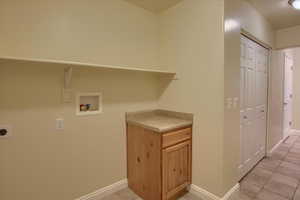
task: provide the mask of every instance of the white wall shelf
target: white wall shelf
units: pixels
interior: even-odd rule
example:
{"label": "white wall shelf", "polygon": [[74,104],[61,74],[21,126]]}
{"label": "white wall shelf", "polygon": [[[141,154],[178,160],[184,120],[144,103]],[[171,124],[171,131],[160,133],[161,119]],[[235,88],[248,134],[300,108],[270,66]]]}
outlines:
{"label": "white wall shelf", "polygon": [[45,59],[34,59],[30,58],[10,57],[0,57],[0,61],[17,61],[26,62],[45,63],[56,64],[72,66],[80,66],[91,67],[107,69],[117,70],[136,71],[154,73],[156,73],[168,75],[176,75],[176,73],[175,72],[160,70],[132,67],[121,66],[105,65],[90,63],[86,63],[70,61],[55,60]]}

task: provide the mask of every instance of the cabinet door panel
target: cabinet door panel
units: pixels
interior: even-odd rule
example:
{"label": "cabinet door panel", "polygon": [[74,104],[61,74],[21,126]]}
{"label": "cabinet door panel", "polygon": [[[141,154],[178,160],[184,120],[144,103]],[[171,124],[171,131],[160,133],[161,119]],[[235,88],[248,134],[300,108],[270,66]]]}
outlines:
{"label": "cabinet door panel", "polygon": [[167,148],[163,150],[163,200],[168,199],[175,195],[184,188],[191,183],[191,141],[187,141],[171,147]]}

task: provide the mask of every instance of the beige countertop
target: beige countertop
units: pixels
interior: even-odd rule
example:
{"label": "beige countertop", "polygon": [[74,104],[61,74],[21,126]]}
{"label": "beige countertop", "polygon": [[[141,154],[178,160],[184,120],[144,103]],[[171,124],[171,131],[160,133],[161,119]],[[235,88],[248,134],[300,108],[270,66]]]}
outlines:
{"label": "beige countertop", "polygon": [[175,129],[177,129],[189,126],[193,124],[193,114],[176,112],[164,110],[151,110],[149,111],[145,111],[126,113],[126,122],[130,124],[134,124],[156,132],[161,133],[171,131]]}

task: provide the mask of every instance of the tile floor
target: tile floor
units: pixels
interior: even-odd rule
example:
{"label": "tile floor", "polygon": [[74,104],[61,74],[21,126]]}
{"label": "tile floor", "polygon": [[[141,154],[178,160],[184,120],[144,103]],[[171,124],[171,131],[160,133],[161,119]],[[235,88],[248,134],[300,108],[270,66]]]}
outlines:
{"label": "tile floor", "polygon": [[281,144],[271,157],[266,158],[259,163],[241,182],[241,189],[234,199],[235,200],[300,200],[300,137],[296,136],[290,136],[285,142]]}
{"label": "tile floor", "polygon": [[[100,200],[143,200],[139,197],[129,189],[127,188],[128,189],[124,189],[116,193],[106,197],[105,197]],[[189,193],[184,196],[178,199],[179,200],[203,200],[197,197],[192,194]]]}
{"label": "tile floor", "polygon": [[[291,136],[274,152],[272,156],[264,159],[241,181],[241,190],[233,196],[230,200],[300,200],[300,137],[295,136]],[[129,189],[125,189],[101,199],[102,200],[142,200]],[[189,193],[179,199],[180,200],[201,200],[201,199]]]}

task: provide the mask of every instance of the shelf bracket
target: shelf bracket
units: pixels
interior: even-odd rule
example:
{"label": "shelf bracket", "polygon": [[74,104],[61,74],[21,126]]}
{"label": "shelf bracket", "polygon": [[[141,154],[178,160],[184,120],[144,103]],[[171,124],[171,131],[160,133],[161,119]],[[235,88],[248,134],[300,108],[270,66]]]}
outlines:
{"label": "shelf bracket", "polygon": [[73,68],[71,67],[67,67],[69,68],[65,68],[64,71],[64,89],[69,89],[71,88],[71,84],[72,78]]}
{"label": "shelf bracket", "polygon": [[64,84],[62,98],[63,98],[63,102],[68,103],[72,102],[73,94],[71,87],[72,77],[73,72],[73,68],[71,67],[69,67],[64,69]]}
{"label": "shelf bracket", "polygon": [[173,76],[171,80],[173,81],[178,80],[179,80],[179,78],[177,74]]}

